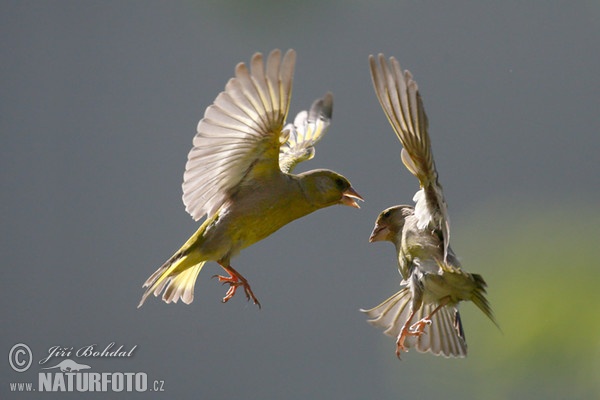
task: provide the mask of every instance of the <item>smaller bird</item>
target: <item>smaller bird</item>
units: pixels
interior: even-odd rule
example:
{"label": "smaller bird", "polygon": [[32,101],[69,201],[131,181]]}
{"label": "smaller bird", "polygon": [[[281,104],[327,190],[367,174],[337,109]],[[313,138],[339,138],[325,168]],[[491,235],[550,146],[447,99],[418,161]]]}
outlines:
{"label": "smaller bird", "polygon": [[382,53],[377,58],[370,56],[370,68],[376,95],[389,121],[402,145],[401,158],[407,169],[419,180],[420,188],[414,196],[415,206],[401,205],[391,207],[381,212],[377,219],[369,241],[388,241],[393,243],[397,251],[399,271],[402,277],[401,290],[379,305],[369,310],[360,310],[367,314],[371,324],[385,329],[384,333],[396,337],[396,355],[400,358],[400,353],[414,347],[419,351],[450,357],[464,357],[467,353],[467,346],[457,303],[470,300],[497,325],[488,301],[485,297],[486,283],[480,275],[463,271],[459,261],[449,244],[450,232],[447,208],[433,158],[428,130],[428,122],[418,88],[409,71],[402,71],[396,59],[391,57],[388,64]]}
{"label": "smaller bird", "polygon": [[346,178],[335,172],[323,169],[314,170],[295,175],[290,172],[298,163],[314,157],[314,146],[321,138],[330,124],[333,102],[331,92],[315,101],[309,111],[299,113],[292,124],[285,125],[290,103],[296,52],[290,49],[282,58],[280,50],[272,50],[264,63],[262,53],[253,54],[249,69],[243,62],[237,65],[234,78],[230,79],[224,90],[206,110],[193,141],[194,146],[188,155],[183,186],[183,199],[186,209],[196,221],[206,216],[205,221],[180,249],[149,277],[143,285],[146,289],[138,306],[140,308],[150,294],[161,295],[166,303],[181,301],[189,305],[193,300],[195,280],[206,261],[216,261],[229,276],[217,276],[219,281],[230,286],[222,302],[226,302],[235,295],[237,288],[243,287],[247,299],[261,307],[246,278],[231,266],[230,260],[243,249],[267,237],[288,223],[320,209],[339,204],[360,208],[356,200],[363,200]]}

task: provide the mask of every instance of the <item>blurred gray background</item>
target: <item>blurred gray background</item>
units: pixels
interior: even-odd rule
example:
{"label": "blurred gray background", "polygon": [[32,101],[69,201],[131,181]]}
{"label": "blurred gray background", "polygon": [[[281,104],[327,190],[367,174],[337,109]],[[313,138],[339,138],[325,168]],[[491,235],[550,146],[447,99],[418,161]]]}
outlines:
{"label": "blurred gray background", "polygon": [[[479,2],[241,1],[50,2],[6,1],[0,2],[0,183],[0,248],[2,256],[0,398],[61,398],[65,395],[10,393],[9,382],[37,382],[40,361],[53,345],[77,349],[85,345],[137,347],[131,359],[75,359],[99,371],[141,371],[164,383],[164,392],[139,394],[82,393],[81,398],[328,399],[445,398],[530,399],[593,398],[600,396],[600,343],[598,243],[600,184],[600,4],[596,1],[560,2]],[[227,304],[220,303],[226,289],[210,276],[222,272],[216,263],[207,264],[198,278],[193,305],[167,305],[153,298],[137,310],[144,280],[200,226],[185,213],[181,198],[182,173],[198,120],[232,75],[236,63],[275,48],[294,48],[298,52],[291,116],[329,90],[335,94],[333,123],[313,159],[298,169],[329,168],[346,175],[366,200],[361,210],[334,206],[301,219],[241,253],[232,264],[247,277],[263,306],[262,311],[239,295]],[[367,324],[358,309],[374,306],[399,289],[392,244],[366,242],[378,212],[391,205],[410,202],[419,184],[400,164],[400,147],[372,91],[367,56],[379,52],[396,56],[418,81],[429,118],[433,149],[452,219],[452,244],[467,270],[484,275],[502,333],[471,304],[461,305],[470,355],[460,361],[411,352],[396,360],[393,339]],[[14,343],[27,343],[33,352],[33,366],[21,375],[10,368],[6,357]]]}

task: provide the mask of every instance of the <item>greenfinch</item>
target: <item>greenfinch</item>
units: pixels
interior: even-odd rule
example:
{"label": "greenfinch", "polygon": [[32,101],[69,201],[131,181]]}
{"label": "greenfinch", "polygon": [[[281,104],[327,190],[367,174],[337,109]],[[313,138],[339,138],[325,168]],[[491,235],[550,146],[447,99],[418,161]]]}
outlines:
{"label": "greenfinch", "polygon": [[260,305],[247,280],[231,266],[230,260],[243,249],[267,237],[288,223],[320,209],[339,204],[360,208],[356,200],[363,200],[345,177],[333,171],[320,169],[295,175],[291,173],[296,164],[314,157],[314,146],[327,130],[332,115],[333,98],[330,93],[314,102],[310,110],[299,113],[292,124],[285,125],[290,103],[296,54],[294,50],[288,50],[282,58],[280,50],[273,50],[264,61],[261,53],[254,54],[248,67],[242,62],[235,67],[235,75],[207,109],[198,126],[192,149],[188,155],[183,184],[183,200],[187,212],[196,220],[207,217],[199,228],[180,249],[149,277],[143,286],[145,290],[138,307],[152,294],[159,296],[167,303],[181,301],[187,304],[193,302],[195,280],[206,261],[216,261],[228,275],[217,277],[219,281],[230,286],[222,302],[226,302],[234,296],[238,287],[242,286],[248,300]]}
{"label": "greenfinch", "polygon": [[400,291],[370,310],[361,310],[368,315],[370,324],[384,329],[386,334],[396,337],[396,355],[400,358],[401,352],[413,347],[420,351],[448,357],[466,357],[467,346],[457,303],[470,300],[497,325],[486,297],[486,283],[481,276],[463,271],[459,261],[449,244],[450,232],[447,208],[433,158],[428,130],[428,121],[417,85],[409,71],[402,71],[396,59],[392,57],[388,63],[382,53],[377,58],[370,56],[370,69],[376,95],[391,125],[402,145],[401,158],[407,169],[419,180],[420,188],[413,198],[416,206],[406,205],[394,206],[381,212],[377,219],[369,241],[388,241],[394,244],[398,257],[398,267],[402,278]]}

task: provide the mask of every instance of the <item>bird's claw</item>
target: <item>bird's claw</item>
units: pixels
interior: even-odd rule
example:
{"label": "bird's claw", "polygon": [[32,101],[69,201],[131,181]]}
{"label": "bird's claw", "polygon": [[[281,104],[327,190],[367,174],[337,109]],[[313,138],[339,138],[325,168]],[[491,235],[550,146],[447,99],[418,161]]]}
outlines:
{"label": "bird's claw", "polygon": [[395,352],[398,359],[401,359],[401,352],[408,352],[408,348],[405,347],[403,343],[404,342],[404,338],[402,338],[401,342],[399,339],[396,343],[396,350]]}
{"label": "bird's claw", "polygon": [[[431,320],[427,323],[422,320],[414,324],[409,327],[403,326],[396,342],[396,356],[400,359],[401,352],[408,352],[408,348],[404,345],[404,341],[405,341],[407,337],[412,336],[418,337],[425,333],[423,329],[425,325],[431,324]],[[417,325],[417,328],[413,328]]]}
{"label": "bird's claw", "polygon": [[239,286],[243,286],[244,290],[246,296],[248,301],[252,300],[254,304],[261,308],[261,304],[260,303],[252,291],[251,287],[245,279],[238,279],[235,275],[227,277],[219,275],[215,275],[211,278],[216,278],[223,284],[229,284],[230,286],[226,294],[224,298],[223,296],[222,302],[225,303],[231,299],[235,295],[236,291]]}
{"label": "bird's claw", "polygon": [[411,325],[408,331],[414,336],[419,336],[425,333],[424,330],[426,326],[431,325],[432,321],[430,320],[432,319],[424,318]]}

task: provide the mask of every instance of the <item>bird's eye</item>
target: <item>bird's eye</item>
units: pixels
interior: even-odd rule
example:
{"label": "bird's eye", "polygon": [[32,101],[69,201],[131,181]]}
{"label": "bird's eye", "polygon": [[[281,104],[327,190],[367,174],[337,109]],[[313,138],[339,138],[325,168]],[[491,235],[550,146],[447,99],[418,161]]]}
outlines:
{"label": "bird's eye", "polygon": [[390,210],[387,210],[383,212],[383,216],[384,218],[388,218],[390,216],[391,212]]}
{"label": "bird's eye", "polygon": [[345,186],[345,181],[341,178],[337,178],[335,181],[336,186],[341,189],[343,189]]}

